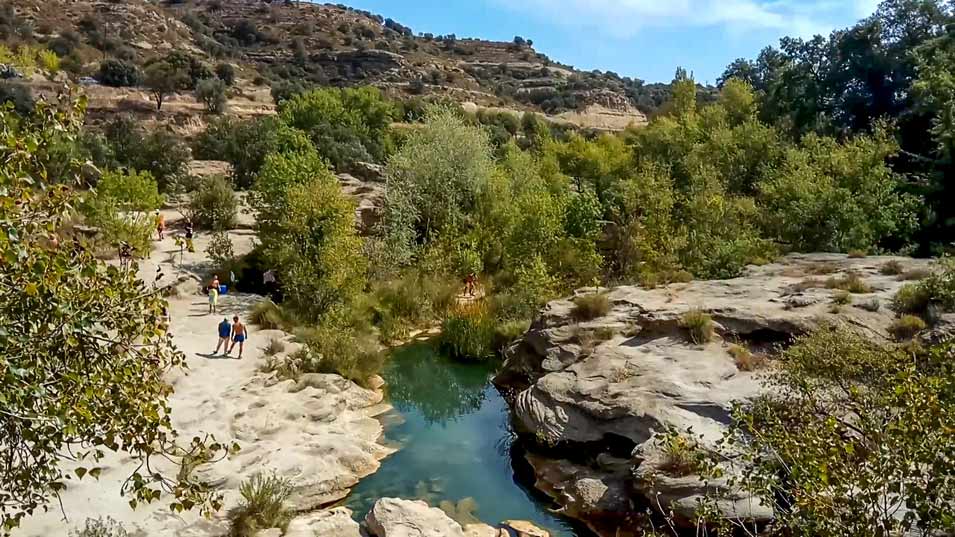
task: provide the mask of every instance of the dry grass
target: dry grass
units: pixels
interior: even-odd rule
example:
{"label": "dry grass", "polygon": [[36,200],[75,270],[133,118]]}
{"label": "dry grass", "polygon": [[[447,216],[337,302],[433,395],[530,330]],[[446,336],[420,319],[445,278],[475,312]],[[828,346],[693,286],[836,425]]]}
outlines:
{"label": "dry grass", "polygon": [[578,322],[588,321],[602,317],[609,313],[611,306],[609,299],[605,293],[589,294],[574,298],[574,306],[571,312],[571,316]]}
{"label": "dry grass", "polygon": [[893,276],[903,274],[905,271],[904,266],[899,260],[895,260],[888,261],[880,267],[880,273],[884,275]]}
{"label": "dry grass", "polygon": [[848,257],[851,259],[855,259],[864,258],[868,256],[868,252],[861,250],[850,250],[848,253]]}
{"label": "dry grass", "polygon": [[699,309],[695,309],[687,312],[683,315],[680,321],[680,326],[686,329],[690,340],[697,345],[708,343],[714,339],[715,331],[711,316]]}
{"label": "dry grass", "polygon": [[841,306],[847,305],[852,303],[852,297],[850,292],[846,290],[839,290],[832,294],[832,303]]}
{"label": "dry grass", "polygon": [[740,371],[751,372],[762,368],[767,364],[768,358],[763,354],[753,354],[746,346],[735,344],[728,349],[729,354],[733,357],[735,365]]}
{"label": "dry grass", "polygon": [[830,289],[838,289],[847,291],[851,293],[859,294],[872,293],[872,288],[862,278],[858,273],[848,273],[843,276],[834,276],[826,280],[825,286]]}
{"label": "dry grass", "polygon": [[826,288],[826,282],[818,278],[808,278],[789,287],[789,291],[792,293],[801,293],[814,288]]}
{"label": "dry grass", "polygon": [[267,345],[264,350],[264,354],[269,357],[274,356],[283,352],[286,350],[286,346],[284,342],[276,338],[272,338]]}
{"label": "dry grass", "polygon": [[925,279],[933,274],[931,270],[923,268],[916,268],[900,273],[898,279],[901,281],[915,281]]}

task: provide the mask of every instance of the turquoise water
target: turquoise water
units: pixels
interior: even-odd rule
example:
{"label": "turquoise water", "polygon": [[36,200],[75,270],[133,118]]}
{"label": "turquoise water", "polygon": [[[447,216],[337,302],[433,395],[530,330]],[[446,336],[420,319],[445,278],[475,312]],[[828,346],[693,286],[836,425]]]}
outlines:
{"label": "turquoise water", "polygon": [[459,363],[439,355],[428,344],[417,344],[395,351],[383,375],[388,385],[388,397],[396,411],[383,417],[386,439],[401,450],[383,461],[379,471],[362,480],[345,502],[355,513],[356,519],[362,519],[377,498],[390,497],[427,500],[432,506],[440,506],[459,522],[466,523],[479,520],[493,525],[508,519],[530,520],[556,537],[572,537],[586,535],[573,529],[569,522],[549,512],[549,501],[515,479],[511,450],[514,437],[510,430],[506,404],[490,382],[494,370],[488,365]]}

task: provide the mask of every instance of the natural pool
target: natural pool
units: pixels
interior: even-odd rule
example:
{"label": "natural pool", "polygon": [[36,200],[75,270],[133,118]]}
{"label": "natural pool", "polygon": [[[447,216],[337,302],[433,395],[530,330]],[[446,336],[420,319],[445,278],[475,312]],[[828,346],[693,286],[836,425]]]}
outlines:
{"label": "natural pool", "polygon": [[388,387],[387,395],[395,410],[393,414],[384,416],[386,439],[401,449],[383,462],[378,472],[362,480],[345,502],[355,513],[355,517],[362,520],[375,500],[382,497],[422,499],[453,513],[453,518],[463,523],[479,520],[493,525],[508,519],[528,520],[549,531],[556,537],[570,537],[586,535],[582,530],[575,530],[568,521],[549,512],[547,500],[516,479],[511,453],[514,437],[510,429],[506,404],[490,381],[494,371],[490,365],[458,363],[440,355],[429,344],[417,344],[395,350],[383,375]]}

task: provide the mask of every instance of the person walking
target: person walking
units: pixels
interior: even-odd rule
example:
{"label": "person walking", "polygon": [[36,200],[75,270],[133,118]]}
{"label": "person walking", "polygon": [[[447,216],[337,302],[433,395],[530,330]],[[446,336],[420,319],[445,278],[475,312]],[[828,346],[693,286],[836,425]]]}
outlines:
{"label": "person walking", "polygon": [[228,354],[232,332],[233,328],[227,317],[224,317],[222,321],[218,326],[218,342],[215,350],[212,354],[218,354],[221,347],[224,354]]}
{"label": "person walking", "polygon": [[465,283],[466,289],[465,289],[467,297],[473,297],[475,293],[475,287],[477,278],[474,272],[470,272],[466,278]]}
{"label": "person walking", "polygon": [[229,349],[226,354],[231,354],[231,352],[237,343],[239,346],[238,360],[242,358],[244,346],[244,342],[247,338],[247,333],[245,325],[240,322],[238,316],[233,316],[232,335],[232,345]]}
{"label": "person walking", "polygon": [[187,221],[185,228],[185,241],[187,250],[191,253],[195,253],[194,241],[193,243],[194,235],[194,230],[193,225],[191,221]]}
{"label": "person walking", "polygon": [[155,218],[157,234],[160,241],[164,240],[165,222],[165,218],[163,214],[157,209]]}

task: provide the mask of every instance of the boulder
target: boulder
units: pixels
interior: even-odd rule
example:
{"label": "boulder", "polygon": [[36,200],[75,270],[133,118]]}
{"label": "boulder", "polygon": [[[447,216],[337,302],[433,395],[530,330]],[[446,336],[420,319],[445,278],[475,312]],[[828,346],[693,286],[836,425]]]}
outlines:
{"label": "boulder", "polygon": [[550,533],[547,531],[539,528],[529,521],[519,520],[507,520],[502,523],[503,527],[510,530],[518,536],[516,537],[550,537]]}
{"label": "boulder", "polygon": [[381,212],[384,205],[384,199],[385,189],[382,183],[362,181],[349,174],[339,174],[338,177],[343,193],[355,199],[357,204],[355,209],[356,225],[360,234],[365,235],[371,234],[381,217]]}
{"label": "boulder", "polygon": [[[879,270],[889,261],[898,261],[907,269],[932,269],[932,261],[889,257],[850,258],[836,254],[789,255],[775,263],[747,268],[742,277],[720,281],[697,281],[653,289],[627,286],[606,290],[611,307],[606,314],[591,320],[575,320],[573,297],[548,304],[520,343],[509,349],[507,361],[495,381],[511,408],[515,429],[534,444],[549,446],[548,456],[527,455],[537,476],[537,487],[554,498],[568,515],[587,521],[594,517],[621,516],[621,510],[638,509],[659,499],[661,508],[685,514],[705,491],[698,477],[652,479],[660,458],[652,449],[654,435],[669,428],[692,431],[708,443],[720,439],[728,422],[733,403],[760,394],[765,370],[737,360],[729,353],[732,345],[743,345],[769,367],[779,346],[826,323],[842,323],[876,340],[889,341],[887,329],[896,316],[888,307],[863,307],[876,301],[886,305],[904,282]],[[725,482],[710,482],[731,498],[720,506],[726,517],[765,519],[772,514],[752,499],[725,490]],[[712,341],[695,345],[680,324],[684,314],[699,309],[711,316],[716,334]],[[825,280],[844,278],[850,274],[863,280],[870,292],[853,294],[856,306],[832,307],[834,291]],[[593,453],[624,461],[623,467],[618,463],[577,465],[570,460],[584,460]],[[577,294],[595,293],[597,289],[582,289]]]}
{"label": "boulder", "polygon": [[389,498],[382,498],[376,502],[366,517],[365,521],[368,532],[375,537],[466,537],[461,525],[454,521],[441,510],[430,506],[422,501],[414,501]]}
{"label": "boulder", "polygon": [[315,512],[304,516],[294,518],[290,523],[283,537],[361,537],[359,524],[352,519],[352,513],[349,509],[342,507],[337,507],[329,510]]}

